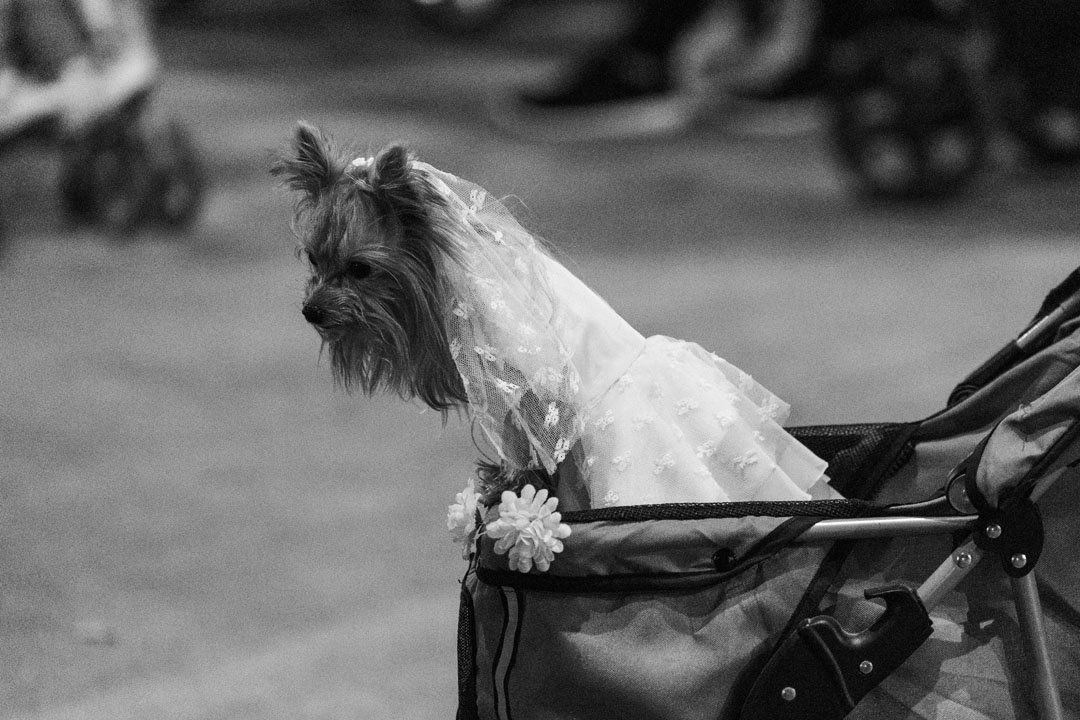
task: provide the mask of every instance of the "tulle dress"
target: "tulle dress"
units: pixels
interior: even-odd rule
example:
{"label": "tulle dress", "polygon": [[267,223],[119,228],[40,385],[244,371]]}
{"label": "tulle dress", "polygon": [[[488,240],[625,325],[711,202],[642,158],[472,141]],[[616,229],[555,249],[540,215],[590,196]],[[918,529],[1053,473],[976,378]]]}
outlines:
{"label": "tulle dress", "polygon": [[574,461],[592,507],[662,503],[809,499],[812,486],[824,479],[826,464],[782,428],[790,407],[740,369],[693,343],[662,336],[644,337],[525,231],[502,204],[477,186],[424,164],[418,164],[453,211],[447,225],[457,229],[458,257],[445,265],[452,296],[446,320],[451,352],[469,396],[469,412],[500,454],[507,445],[508,432],[524,434],[530,447],[527,459],[504,455],[508,463],[540,465],[553,472],[563,461]]}
{"label": "tulle dress", "polygon": [[588,426],[581,439],[584,475],[592,507],[678,502],[708,502],[809,499],[809,489],[823,478],[826,464],[781,427],[791,408],[745,372],[697,344],[664,336],[643,337],[592,291],[557,262],[549,259],[548,273],[569,308],[588,323],[578,323],[578,332],[563,337],[585,375],[594,378],[584,402],[588,410]]}

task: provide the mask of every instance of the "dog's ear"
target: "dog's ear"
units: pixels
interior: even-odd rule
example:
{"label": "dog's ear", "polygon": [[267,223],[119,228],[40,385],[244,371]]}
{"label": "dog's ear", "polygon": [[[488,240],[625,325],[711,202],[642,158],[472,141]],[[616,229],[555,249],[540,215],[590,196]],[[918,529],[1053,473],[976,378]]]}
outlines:
{"label": "dog's ear", "polygon": [[391,199],[404,195],[411,196],[414,200],[415,193],[410,183],[410,162],[412,158],[406,148],[400,145],[394,145],[380,152],[375,160],[373,183],[380,191]]}
{"label": "dog's ear", "polygon": [[282,177],[285,184],[291,189],[306,194],[309,199],[314,199],[322,192],[332,186],[343,170],[333,156],[329,141],[319,129],[301,120],[297,127],[293,143],[293,157],[282,158],[272,167],[271,172],[274,176]]}

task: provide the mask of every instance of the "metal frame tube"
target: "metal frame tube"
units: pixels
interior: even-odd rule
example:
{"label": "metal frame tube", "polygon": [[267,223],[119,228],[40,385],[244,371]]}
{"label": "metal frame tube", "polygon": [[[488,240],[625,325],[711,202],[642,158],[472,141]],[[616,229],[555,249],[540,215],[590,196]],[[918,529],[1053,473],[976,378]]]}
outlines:
{"label": "metal frame tube", "polygon": [[1017,610],[1017,614],[1026,647],[1031,657],[1035,679],[1035,697],[1040,720],[1064,720],[1063,710],[1046,640],[1045,629],[1036,579],[1033,571],[1019,578],[1010,578]]}
{"label": "metal frame tube", "polygon": [[893,537],[938,534],[946,534],[973,529],[978,516],[963,516],[959,517],[928,518],[920,517],[883,517],[825,520],[820,521],[800,535],[798,542],[813,542],[849,539],[888,538]]}

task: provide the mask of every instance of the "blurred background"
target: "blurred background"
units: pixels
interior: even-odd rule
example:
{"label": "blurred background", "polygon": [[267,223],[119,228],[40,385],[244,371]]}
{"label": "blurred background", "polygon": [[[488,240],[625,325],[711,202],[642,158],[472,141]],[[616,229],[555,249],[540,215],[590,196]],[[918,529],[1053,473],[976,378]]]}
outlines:
{"label": "blurred background", "polygon": [[903,10],[868,0],[842,15],[808,0],[668,3],[666,11],[627,0],[322,0],[164,0],[142,5],[87,0],[73,4],[6,0],[3,7],[0,161],[0,719],[447,718],[454,712],[457,584],[466,567],[445,533],[445,508],[470,474],[475,454],[467,422],[386,397],[351,396],[334,389],[327,361],[299,311],[305,273],[290,230],[291,200],[266,173],[302,117],[360,154],[400,140],[431,163],[523,202],[531,225],[638,330],[693,340],[733,361],[793,405],[792,425],[918,419],[940,409],[952,385],[1022,328],[1048,290],[1079,264],[1076,158],[1080,144],[1075,54],[1063,39],[1076,11],[1056,0],[1012,4],[1041,11],[1009,26],[993,6],[950,2]]}

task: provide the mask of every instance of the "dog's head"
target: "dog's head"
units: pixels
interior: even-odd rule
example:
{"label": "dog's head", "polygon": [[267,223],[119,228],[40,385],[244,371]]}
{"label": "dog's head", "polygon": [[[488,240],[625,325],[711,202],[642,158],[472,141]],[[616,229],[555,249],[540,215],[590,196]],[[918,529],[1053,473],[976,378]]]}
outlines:
{"label": "dog's head", "polygon": [[307,260],[311,271],[301,312],[318,332],[329,352],[336,378],[348,389],[358,386],[368,394],[386,388],[407,399],[418,398],[441,412],[466,401],[465,391],[449,350],[444,318],[448,288],[441,271],[454,245],[438,227],[445,201],[425,175],[414,167],[405,148],[393,146],[373,157],[347,161],[334,153],[326,137],[315,128],[302,122],[297,129],[291,153],[276,164],[271,171],[298,195],[295,226],[300,242],[299,254]]}

